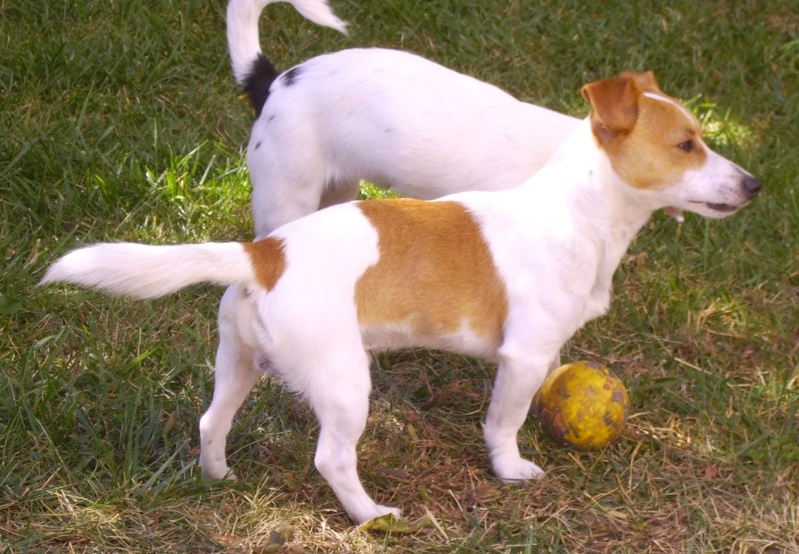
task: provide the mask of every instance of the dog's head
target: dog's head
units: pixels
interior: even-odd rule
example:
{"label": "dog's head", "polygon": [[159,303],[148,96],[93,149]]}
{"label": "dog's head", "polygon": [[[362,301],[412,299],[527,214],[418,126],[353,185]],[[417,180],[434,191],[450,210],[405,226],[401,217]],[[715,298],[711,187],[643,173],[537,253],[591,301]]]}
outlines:
{"label": "dog's head", "polygon": [[694,212],[709,217],[719,218],[727,216],[748,203],[757,195],[761,187],[760,181],[738,166],[711,150],[703,141],[700,123],[690,111],[660,90],[651,72],[640,73],[624,72],[618,78],[606,79],[585,85],[582,90],[583,95],[594,106],[590,117],[593,133],[598,143],[607,155],[616,174],[627,184],[637,189],[647,191],[656,208],[669,208]]}

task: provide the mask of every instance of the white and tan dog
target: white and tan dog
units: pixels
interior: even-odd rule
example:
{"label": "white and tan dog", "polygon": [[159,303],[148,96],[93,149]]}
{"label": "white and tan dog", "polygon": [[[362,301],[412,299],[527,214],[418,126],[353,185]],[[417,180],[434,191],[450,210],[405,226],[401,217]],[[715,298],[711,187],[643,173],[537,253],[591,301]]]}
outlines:
{"label": "white and tan dog", "polygon": [[[257,22],[263,7],[276,0],[230,0],[227,15],[228,42],[234,74],[255,107],[256,115],[247,154],[247,162],[253,187],[252,206],[256,235],[262,237],[282,225],[324,207],[357,198],[360,179],[398,191],[402,196],[431,199],[470,190],[501,190],[518,186],[538,171],[578,125],[581,120],[517,100],[498,88],[407,52],[376,48],[344,50],[315,57],[279,75],[261,51]],[[289,0],[306,18],[345,33],[347,25],[333,14],[325,0]]]}
{"label": "white and tan dog", "polygon": [[258,242],[167,246],[99,244],[70,252],[51,267],[41,283],[69,282],[142,298],[161,296],[197,282],[231,285],[220,309],[216,380],[212,404],[200,421],[202,470],[206,476],[222,478],[229,474],[224,445],[235,414],[263,370],[281,377],[287,386],[308,400],[321,424],[315,463],[355,523],[399,510],[376,504],[365,491],[357,474],[356,445],[366,425],[370,396],[369,351],[417,346],[449,350],[498,361],[498,369],[484,430],[493,469],[502,480],[530,480],[544,475],[536,464],[521,457],[516,439],[533,397],[564,344],[585,322],[607,312],[613,274],[630,242],[655,209],[670,207],[722,218],[748,203],[760,190],[760,182],[738,166],[710,150],[702,140],[699,122],[688,110],[659,90],[651,73],[630,74],[585,85],[583,93],[593,106],[592,113],[537,175],[519,188],[496,192],[468,192],[431,202],[409,199],[377,200],[335,206],[287,224]]}

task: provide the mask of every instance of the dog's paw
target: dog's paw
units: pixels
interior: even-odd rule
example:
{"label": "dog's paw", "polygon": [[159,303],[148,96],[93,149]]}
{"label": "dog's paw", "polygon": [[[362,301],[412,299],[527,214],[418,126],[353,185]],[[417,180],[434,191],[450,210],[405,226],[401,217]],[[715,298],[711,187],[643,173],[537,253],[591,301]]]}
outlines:
{"label": "dog's paw", "polygon": [[377,509],[381,516],[386,515],[392,515],[397,518],[400,518],[402,512],[399,508],[380,505],[377,505]]}
{"label": "dog's paw", "polygon": [[399,510],[389,507],[376,505],[376,510],[389,510],[389,512],[359,524],[359,529],[363,531],[376,531],[380,533],[407,534],[415,532],[419,528],[415,525],[413,525],[399,515]]}
{"label": "dog's paw", "polygon": [[204,464],[201,460],[200,464],[202,479],[227,480],[234,481],[238,480],[237,476],[226,465],[214,466],[210,464]]}
{"label": "dog's paw", "polygon": [[509,461],[494,460],[494,466],[495,474],[504,481],[509,482],[518,482],[536,479],[541,479],[545,476],[545,472],[538,466],[532,462],[519,457]]}
{"label": "dog's paw", "polygon": [[349,515],[354,522],[359,525],[388,516],[389,519],[393,518],[395,520],[401,518],[401,511],[399,508],[374,504],[373,504],[368,509],[360,510],[348,510]]}

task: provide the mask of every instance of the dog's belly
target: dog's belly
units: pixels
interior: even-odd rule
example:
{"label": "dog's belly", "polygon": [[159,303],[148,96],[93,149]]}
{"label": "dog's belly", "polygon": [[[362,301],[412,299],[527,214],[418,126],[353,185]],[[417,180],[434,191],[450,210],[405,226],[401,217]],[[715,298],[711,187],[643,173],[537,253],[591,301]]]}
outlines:
{"label": "dog's belly", "polygon": [[406,348],[422,348],[442,350],[467,355],[479,357],[490,361],[495,359],[497,350],[500,346],[495,340],[491,340],[472,331],[465,321],[463,325],[457,332],[438,335],[415,333],[410,325],[396,324],[370,325],[361,328],[361,332],[364,348],[371,351],[396,350]]}

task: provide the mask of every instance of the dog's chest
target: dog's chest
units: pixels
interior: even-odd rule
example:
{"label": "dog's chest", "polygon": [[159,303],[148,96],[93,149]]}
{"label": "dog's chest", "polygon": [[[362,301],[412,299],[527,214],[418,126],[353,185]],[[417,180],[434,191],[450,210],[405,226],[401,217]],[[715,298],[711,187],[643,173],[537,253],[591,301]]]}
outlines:
{"label": "dog's chest", "polygon": [[611,302],[612,284],[613,276],[637,231],[641,224],[637,222],[633,225],[612,225],[601,234],[602,239],[596,243],[597,260],[598,262],[595,268],[595,278],[586,303],[585,318],[583,323],[605,314],[608,310]]}
{"label": "dog's chest", "polygon": [[608,272],[605,267],[600,266],[597,271],[595,282],[589,293],[586,304],[583,321],[581,322],[581,326],[585,323],[595,318],[603,315],[608,311],[611,299],[612,283],[612,271]]}

